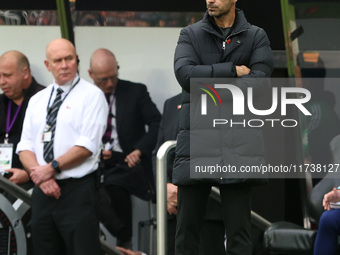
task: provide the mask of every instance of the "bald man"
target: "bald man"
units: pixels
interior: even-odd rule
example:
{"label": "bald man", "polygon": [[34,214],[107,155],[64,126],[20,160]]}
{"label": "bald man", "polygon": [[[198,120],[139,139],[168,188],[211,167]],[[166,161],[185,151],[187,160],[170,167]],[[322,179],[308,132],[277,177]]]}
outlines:
{"label": "bald man", "polygon": [[37,83],[31,74],[29,61],[25,55],[18,51],[9,51],[0,56],[0,88],[4,91],[0,96],[0,151],[5,153],[4,151],[10,151],[11,158],[9,166],[2,166],[0,161],[0,168],[6,172],[12,182],[26,189],[33,187],[33,183],[29,181],[30,179],[29,175],[23,168],[18,156],[15,151],[20,139],[26,109],[29,101],[32,96],[39,91],[45,88],[45,87]]}
{"label": "bald man", "polygon": [[130,193],[142,199],[147,200],[154,198],[154,184],[151,158],[157,139],[159,124],[161,117],[160,113],[151,99],[145,85],[119,79],[118,74],[119,67],[116,59],[113,53],[106,49],[98,49],[92,54],[90,64],[89,75],[97,86],[105,93],[109,107],[108,123],[108,127],[102,141],[106,145],[103,153],[105,160],[105,188],[111,199],[111,205],[119,219],[121,224],[116,224],[116,231],[110,231],[117,233],[118,245],[127,248],[131,248],[132,226],[132,211]]}
{"label": "bald man", "polygon": [[76,51],[72,43],[65,39],[56,39],[47,44],[45,65],[54,77],[53,83],[31,98],[26,113],[21,140],[16,149],[25,168],[29,173],[35,185],[32,197],[32,236],[34,255],[58,255],[64,254],[81,255],[85,254],[94,255],[100,254],[99,235],[99,223],[96,208],[97,189],[96,184],[96,170],[98,166],[98,158],[100,151],[101,139],[106,128],[108,109],[104,95],[100,89],[80,78],[78,74],[78,64]]}

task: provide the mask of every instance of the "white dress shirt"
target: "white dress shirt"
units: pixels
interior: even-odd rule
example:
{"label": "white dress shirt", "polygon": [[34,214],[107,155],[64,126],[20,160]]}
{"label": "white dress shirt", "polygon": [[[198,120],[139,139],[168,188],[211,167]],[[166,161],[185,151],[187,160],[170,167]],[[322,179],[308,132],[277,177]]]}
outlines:
{"label": "white dress shirt", "polygon": [[[111,93],[109,102],[110,101],[109,109],[110,113],[114,116],[111,119],[111,127],[112,125],[111,136],[112,140],[111,144],[107,144],[106,146],[110,147],[113,151],[122,152],[124,152],[123,151],[119,143],[118,133],[117,132],[116,115],[116,97],[112,94]],[[111,110],[110,108],[111,106]]]}
{"label": "white dress shirt", "polygon": [[39,165],[46,165],[43,155],[43,150],[44,144],[42,141],[42,135],[46,125],[47,106],[49,102],[52,106],[58,86],[64,90],[62,96],[63,101],[58,113],[54,141],[54,158],[57,158],[65,153],[74,146],[79,146],[84,147],[93,153],[81,164],[67,170],[65,170],[55,176],[56,179],[76,178],[80,178],[96,170],[98,166],[98,161],[102,137],[106,128],[108,112],[108,106],[104,95],[102,91],[94,85],[82,79],[72,89],[72,86],[79,80],[78,74],[71,84],[67,84],[60,86],[54,83],[50,85],[45,89],[39,92],[32,97],[29,102],[24,121],[21,139],[17,147],[16,153],[26,150],[32,151],[36,156]]}

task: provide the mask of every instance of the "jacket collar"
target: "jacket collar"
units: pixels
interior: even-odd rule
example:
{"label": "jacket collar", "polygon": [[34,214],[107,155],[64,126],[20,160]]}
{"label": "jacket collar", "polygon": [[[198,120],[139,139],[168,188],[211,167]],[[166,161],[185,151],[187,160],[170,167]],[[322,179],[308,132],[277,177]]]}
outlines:
{"label": "jacket collar", "polygon": [[24,97],[31,96],[36,92],[37,87],[37,83],[35,79],[34,78],[33,76],[32,79],[31,83],[28,88],[23,90],[23,93]]}
{"label": "jacket collar", "polygon": [[118,93],[119,94],[122,88],[121,89],[122,84],[121,86],[121,81],[119,78],[118,80],[113,94],[114,94],[116,97]]}
{"label": "jacket collar", "polygon": [[[244,15],[243,11],[237,8],[236,9],[236,13],[235,20],[234,24],[232,28],[231,35],[233,35],[241,32],[250,28],[250,23],[248,23]],[[219,37],[223,39],[224,39],[220,31],[220,29],[216,24],[214,20],[214,18],[209,15],[208,11],[207,10],[202,20],[202,29]]]}

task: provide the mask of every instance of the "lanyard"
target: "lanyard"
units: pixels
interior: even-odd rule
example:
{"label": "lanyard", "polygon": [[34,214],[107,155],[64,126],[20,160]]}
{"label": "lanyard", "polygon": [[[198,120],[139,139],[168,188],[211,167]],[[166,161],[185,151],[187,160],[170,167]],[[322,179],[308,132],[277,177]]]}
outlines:
{"label": "lanyard", "polygon": [[17,118],[20,111],[21,107],[23,103],[22,101],[20,105],[19,105],[13,117],[12,121],[10,120],[11,116],[12,100],[9,100],[8,107],[7,115],[6,126],[6,132],[4,141],[6,145],[7,143],[8,145],[9,133],[13,126]]}
{"label": "lanyard", "polygon": [[[52,96],[54,91],[54,87],[53,87],[51,92],[47,106],[47,110],[46,108],[47,112],[46,120],[47,122],[48,115],[51,109],[50,107],[49,107]],[[69,91],[63,99],[62,102],[63,103],[66,98],[74,87],[79,83],[80,79],[80,77],[79,77],[75,84],[71,87]]]}

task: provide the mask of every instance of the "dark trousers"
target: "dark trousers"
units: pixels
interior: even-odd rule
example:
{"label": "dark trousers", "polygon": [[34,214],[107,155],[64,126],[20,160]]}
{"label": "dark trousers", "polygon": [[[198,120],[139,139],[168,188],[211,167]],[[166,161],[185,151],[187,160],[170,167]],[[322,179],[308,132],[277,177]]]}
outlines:
{"label": "dark trousers", "polygon": [[113,151],[111,159],[105,160],[105,180],[103,188],[108,196],[109,202],[109,207],[107,202],[102,204],[101,208],[100,219],[111,234],[117,237],[117,244],[126,248],[131,248],[124,245],[132,240],[132,210],[131,191],[122,187],[128,186],[129,182],[129,173],[133,171],[131,167],[130,169],[125,161],[126,154]]}
{"label": "dark trousers", "polygon": [[205,219],[202,226],[200,236],[200,248],[199,255],[225,255],[225,248],[224,244],[225,232],[224,226],[222,221],[216,220],[209,220]]}
{"label": "dark trousers", "polygon": [[167,223],[167,255],[174,255],[175,253],[175,243],[176,227],[177,221],[175,216],[168,213],[167,214],[167,218],[168,216]]}
{"label": "dark trousers", "polygon": [[129,167],[125,161],[126,154],[112,151],[112,158],[105,160],[105,169],[104,173],[105,179],[103,187],[108,197],[110,209],[108,206],[107,200],[101,199],[100,214],[100,220],[113,236],[117,237],[117,244],[122,247],[131,249],[132,229],[132,209],[131,194],[135,195],[142,199],[146,197],[142,195],[148,195],[148,187],[144,170],[140,164],[132,168]]}
{"label": "dark trousers", "polygon": [[[225,230],[227,237],[227,254],[240,255],[251,255],[252,251],[251,228],[251,194],[252,188],[245,185],[238,185],[221,185],[220,188],[222,212]],[[178,207],[175,252],[176,255],[195,255],[199,254],[200,240],[200,234],[206,211],[206,206],[211,189],[211,185],[194,185],[190,186],[178,186]]]}
{"label": "dark trousers", "polygon": [[[224,243],[225,237],[225,230],[224,225],[222,220],[212,219],[207,219],[205,218],[201,229],[200,238],[199,251],[199,255],[225,255],[225,247]],[[167,214],[168,215],[167,226],[167,255],[175,255],[175,245],[176,225],[177,221],[175,215],[171,215]]]}
{"label": "dark trousers", "polygon": [[[99,217],[100,221],[110,233],[112,235],[117,238],[120,242],[123,242],[131,240],[132,230],[132,225],[131,228],[127,228],[123,221],[120,218],[117,214],[114,206],[112,205],[110,196],[107,192],[105,187],[101,187],[99,190]],[[114,192],[114,188],[109,190],[113,192]],[[118,206],[120,205],[115,205]]]}
{"label": "dark trousers", "polygon": [[35,255],[96,255],[100,254],[99,232],[99,223],[97,215],[96,203],[97,195],[97,189],[95,183],[95,176],[93,175],[80,179],[69,179],[58,183],[61,189],[61,197],[58,199],[45,195],[38,186],[34,188],[32,199],[32,232],[33,250]]}
{"label": "dark trousers", "polygon": [[116,234],[117,240],[117,244],[124,246],[124,243],[131,241],[132,237],[132,204],[131,197],[130,193],[126,190],[118,186],[113,185],[109,185],[105,187],[105,189],[109,196],[111,201],[111,206],[113,213],[111,216],[111,223],[113,220],[117,223],[115,229],[119,229],[119,233]]}

